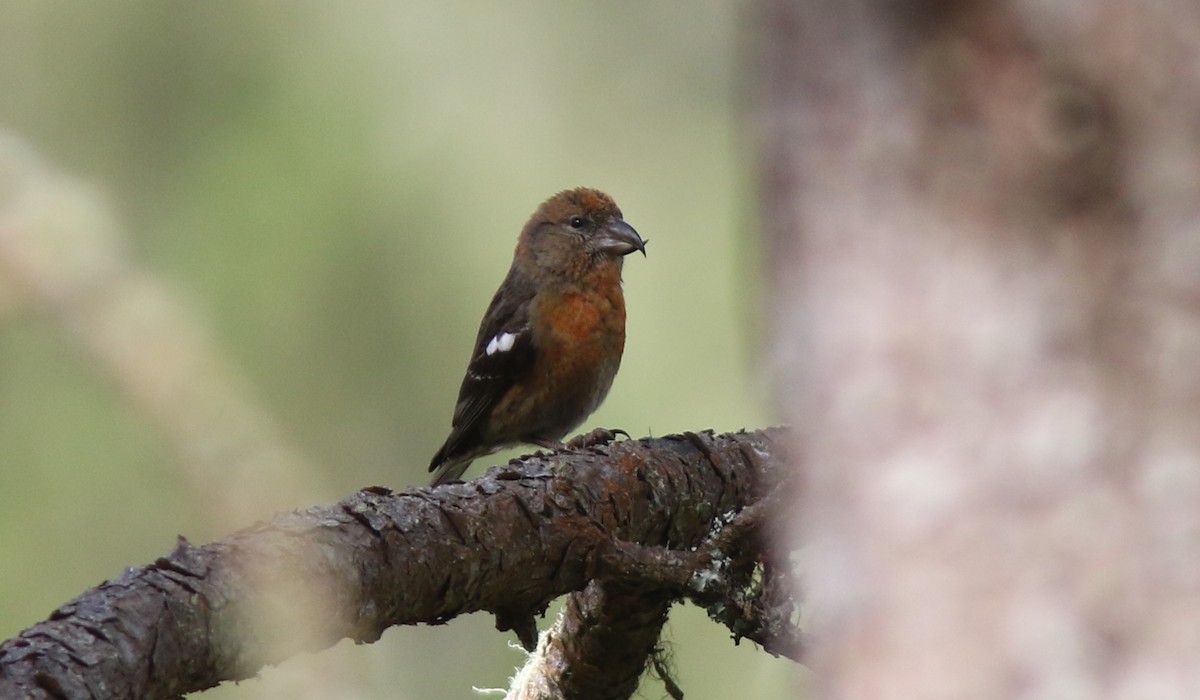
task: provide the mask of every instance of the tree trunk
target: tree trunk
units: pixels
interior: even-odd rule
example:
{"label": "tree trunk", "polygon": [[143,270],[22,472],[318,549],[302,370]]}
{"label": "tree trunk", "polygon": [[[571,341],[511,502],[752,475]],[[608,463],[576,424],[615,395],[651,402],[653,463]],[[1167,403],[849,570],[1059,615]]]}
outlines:
{"label": "tree trunk", "polygon": [[772,275],[780,399],[799,431],[798,453],[809,474],[800,530],[812,539],[808,599],[820,645],[815,657],[819,694],[829,698],[1009,698],[1200,697],[1200,251],[1200,6],[1188,0],[1149,2],[874,2],[862,0],[763,0],[756,14],[756,127],[762,153],[764,218]]}

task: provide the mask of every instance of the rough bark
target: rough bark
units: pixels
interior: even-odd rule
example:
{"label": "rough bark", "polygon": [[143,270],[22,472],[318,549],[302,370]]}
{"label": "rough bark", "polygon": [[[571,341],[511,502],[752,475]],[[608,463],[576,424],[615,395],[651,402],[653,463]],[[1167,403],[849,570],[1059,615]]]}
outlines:
{"label": "rough bark", "polygon": [[829,698],[1200,697],[1200,400],[1200,128],[1200,6],[1189,0],[1150,2],[884,2],[876,0],[765,0],[758,5],[757,99],[764,171],[764,221],[769,237],[781,401],[804,432],[796,444],[807,478],[803,529],[813,540],[809,591],[820,648],[815,657],[821,695]]}
{"label": "rough bark", "polygon": [[631,697],[655,649],[669,609],[678,596],[670,589],[619,582],[594,581],[585,590],[571,595],[561,616],[544,638],[542,644],[514,681],[508,697],[513,700],[618,700]]}
{"label": "rough bark", "polygon": [[[446,622],[458,615],[479,610],[501,612],[508,621],[543,612],[551,600],[601,577],[605,582],[573,603],[582,613],[596,595],[624,604],[631,628],[611,633],[641,640],[633,647],[593,645],[575,658],[594,669],[624,669],[605,678],[590,697],[626,697],[631,693],[672,599],[681,598],[691,578],[670,567],[627,569],[629,584],[621,584],[621,562],[634,555],[650,562],[650,552],[677,553],[698,567],[714,557],[694,549],[712,540],[712,531],[758,500],[786,474],[776,430],[722,435],[699,434],[613,443],[581,451],[526,458],[494,469],[475,482],[395,493],[380,488],[366,489],[337,504],[291,512],[199,548],[182,540],[171,554],[87,592],[0,647],[0,697],[137,698],[170,697],[253,675],[259,668],[300,651],[324,648],[343,638],[370,643],[390,625]],[[256,623],[304,617],[303,627],[285,629]],[[588,645],[586,638],[566,635],[560,645]],[[643,554],[613,554],[622,546]]]}
{"label": "rough bark", "polygon": [[775,539],[766,536],[771,524],[794,506],[793,492],[783,486],[795,481],[787,477],[768,495],[716,524],[703,542],[688,551],[649,548],[632,543],[614,543],[599,559],[600,578],[582,592],[572,594],[555,624],[542,637],[539,645],[515,678],[507,696],[511,700],[605,699],[630,697],[649,658],[670,697],[683,698],[683,690],[675,684],[668,666],[657,654],[657,639],[669,607],[683,596],[706,610],[711,618],[729,628],[735,642],[748,638],[770,654],[802,662],[812,641],[800,629],[797,618],[797,585],[788,551],[773,546]]}

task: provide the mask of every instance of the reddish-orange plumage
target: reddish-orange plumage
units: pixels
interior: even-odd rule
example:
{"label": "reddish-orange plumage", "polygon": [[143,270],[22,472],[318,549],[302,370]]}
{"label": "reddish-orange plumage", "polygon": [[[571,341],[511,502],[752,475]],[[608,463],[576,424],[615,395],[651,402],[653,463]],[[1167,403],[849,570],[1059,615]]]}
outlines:
{"label": "reddish-orange plumage", "polygon": [[645,254],[645,244],[608,195],[594,189],[580,188],[561,192],[540,205],[520,234],[509,273],[485,313],[455,411],[451,433],[430,464],[436,484],[459,478],[473,459],[519,442],[553,445],[595,410],[607,394],[620,363],[624,347],[625,306],[621,287],[622,257],[638,249]]}

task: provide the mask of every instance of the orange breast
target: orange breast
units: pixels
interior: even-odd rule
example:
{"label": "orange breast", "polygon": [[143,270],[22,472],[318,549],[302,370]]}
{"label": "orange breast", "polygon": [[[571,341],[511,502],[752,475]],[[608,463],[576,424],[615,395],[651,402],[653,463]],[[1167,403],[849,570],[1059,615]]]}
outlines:
{"label": "orange breast", "polygon": [[539,296],[535,314],[534,341],[538,349],[537,360],[524,380],[501,403],[493,415],[505,426],[495,425],[500,433],[520,431],[519,435],[505,435],[506,439],[533,437],[559,439],[583,422],[600,404],[607,394],[619,366],[624,346],[625,306],[618,283],[601,287],[603,292],[584,287]]}

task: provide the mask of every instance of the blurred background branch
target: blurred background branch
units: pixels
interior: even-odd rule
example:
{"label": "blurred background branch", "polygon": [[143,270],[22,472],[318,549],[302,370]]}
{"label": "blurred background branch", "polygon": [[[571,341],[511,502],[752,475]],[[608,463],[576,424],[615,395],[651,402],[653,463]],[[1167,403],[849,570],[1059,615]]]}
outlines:
{"label": "blurred background branch", "polygon": [[248,387],[214,345],[209,332],[197,325],[160,278],[131,260],[126,237],[95,190],[52,169],[14,134],[0,129],[0,161],[4,166],[0,189],[0,278],[12,307],[27,305],[56,322],[63,338],[80,348],[103,378],[108,381],[169,441],[183,484],[213,528],[249,522],[290,504],[309,502],[319,493],[319,475],[293,448],[280,439],[278,427],[252,397]]}

